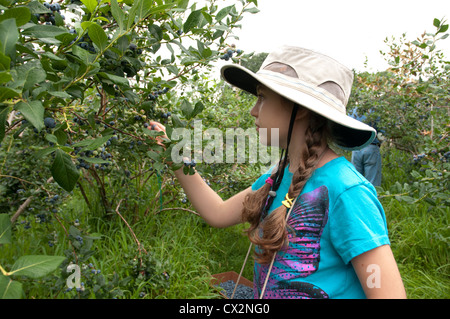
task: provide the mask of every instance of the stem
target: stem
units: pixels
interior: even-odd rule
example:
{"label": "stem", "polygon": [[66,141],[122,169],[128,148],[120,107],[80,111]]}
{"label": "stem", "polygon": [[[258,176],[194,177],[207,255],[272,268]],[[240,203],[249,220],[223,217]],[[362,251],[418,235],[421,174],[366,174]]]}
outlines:
{"label": "stem", "polygon": [[119,208],[123,199],[121,199],[118,204],[115,210],[115,211],[125,223],[128,228],[130,231],[132,235],[138,246],[139,251],[140,253],[143,250],[147,255],[147,251],[143,248],[141,248],[141,244],[137,238],[134,232],[128,223],[120,213],[119,210]]}
{"label": "stem", "polygon": [[9,274],[9,273],[5,271],[1,265],[0,266],[0,270],[4,276],[8,276]]}

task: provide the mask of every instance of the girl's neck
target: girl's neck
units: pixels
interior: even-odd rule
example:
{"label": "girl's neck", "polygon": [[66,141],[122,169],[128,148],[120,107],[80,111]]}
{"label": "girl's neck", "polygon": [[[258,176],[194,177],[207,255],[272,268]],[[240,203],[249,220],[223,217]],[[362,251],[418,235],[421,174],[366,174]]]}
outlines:
{"label": "girl's neck", "polygon": [[[327,163],[339,157],[335,152],[331,149],[327,146],[324,147],[323,151],[321,151],[319,156],[319,160],[315,168],[316,169],[323,166]],[[294,173],[296,169],[299,165],[300,164],[301,156],[300,157],[301,152],[288,152],[292,154],[289,157],[289,172]]]}

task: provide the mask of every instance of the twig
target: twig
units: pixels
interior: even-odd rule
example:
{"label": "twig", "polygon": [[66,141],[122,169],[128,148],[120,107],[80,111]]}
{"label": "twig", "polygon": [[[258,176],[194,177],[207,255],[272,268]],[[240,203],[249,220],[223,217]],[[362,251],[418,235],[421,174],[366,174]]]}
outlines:
{"label": "twig", "polygon": [[155,215],[160,212],[171,210],[180,210],[189,212],[194,214],[198,216],[200,216],[200,214],[192,210],[180,207],[175,207],[173,208],[166,208],[162,209],[155,213]]}
{"label": "twig", "polygon": [[132,235],[138,246],[139,251],[141,252],[142,249],[147,255],[147,251],[143,248],[141,247],[141,243],[140,243],[132,229],[128,223],[120,213],[119,210],[119,208],[123,199],[121,199],[118,204],[115,211],[121,218],[125,223],[129,229]]}
{"label": "twig", "polygon": [[[16,212],[11,218],[11,223],[14,223],[17,219],[29,205],[31,202],[33,198],[33,196],[31,196],[27,198],[25,202],[21,205],[20,206]],[[53,177],[51,177],[45,182],[48,183],[49,183],[53,181]],[[39,188],[35,190],[35,192],[39,191],[40,188]],[[21,181],[25,181],[25,182],[27,181],[23,180]],[[11,175],[10,177],[12,177]]]}

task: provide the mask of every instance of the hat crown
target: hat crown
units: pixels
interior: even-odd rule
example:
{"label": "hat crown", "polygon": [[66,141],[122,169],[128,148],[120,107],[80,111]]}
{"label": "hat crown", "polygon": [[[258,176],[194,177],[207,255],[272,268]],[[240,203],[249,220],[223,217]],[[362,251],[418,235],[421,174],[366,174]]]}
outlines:
{"label": "hat crown", "polygon": [[302,48],[289,46],[283,46],[268,55],[261,67],[259,72],[274,72],[269,70],[269,65],[276,63],[285,64],[295,71],[299,80],[308,84],[314,87],[319,87],[325,83],[334,83],[340,87],[344,95],[343,105],[346,105],[350,96],[353,80],[353,72],[343,65],[332,58],[320,53],[310,50]]}

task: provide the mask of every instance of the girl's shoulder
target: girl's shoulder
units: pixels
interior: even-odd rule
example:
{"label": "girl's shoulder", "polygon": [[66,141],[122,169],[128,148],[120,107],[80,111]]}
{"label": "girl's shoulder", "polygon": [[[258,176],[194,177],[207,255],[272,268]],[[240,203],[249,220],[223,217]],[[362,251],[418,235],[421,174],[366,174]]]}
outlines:
{"label": "girl's shoulder", "polygon": [[350,162],[343,156],[332,160],[316,170],[310,178],[310,182],[315,185],[325,185],[328,189],[333,191],[338,194],[355,187],[360,187],[376,194],[376,191],[372,184],[363,176],[358,172],[351,162]]}

